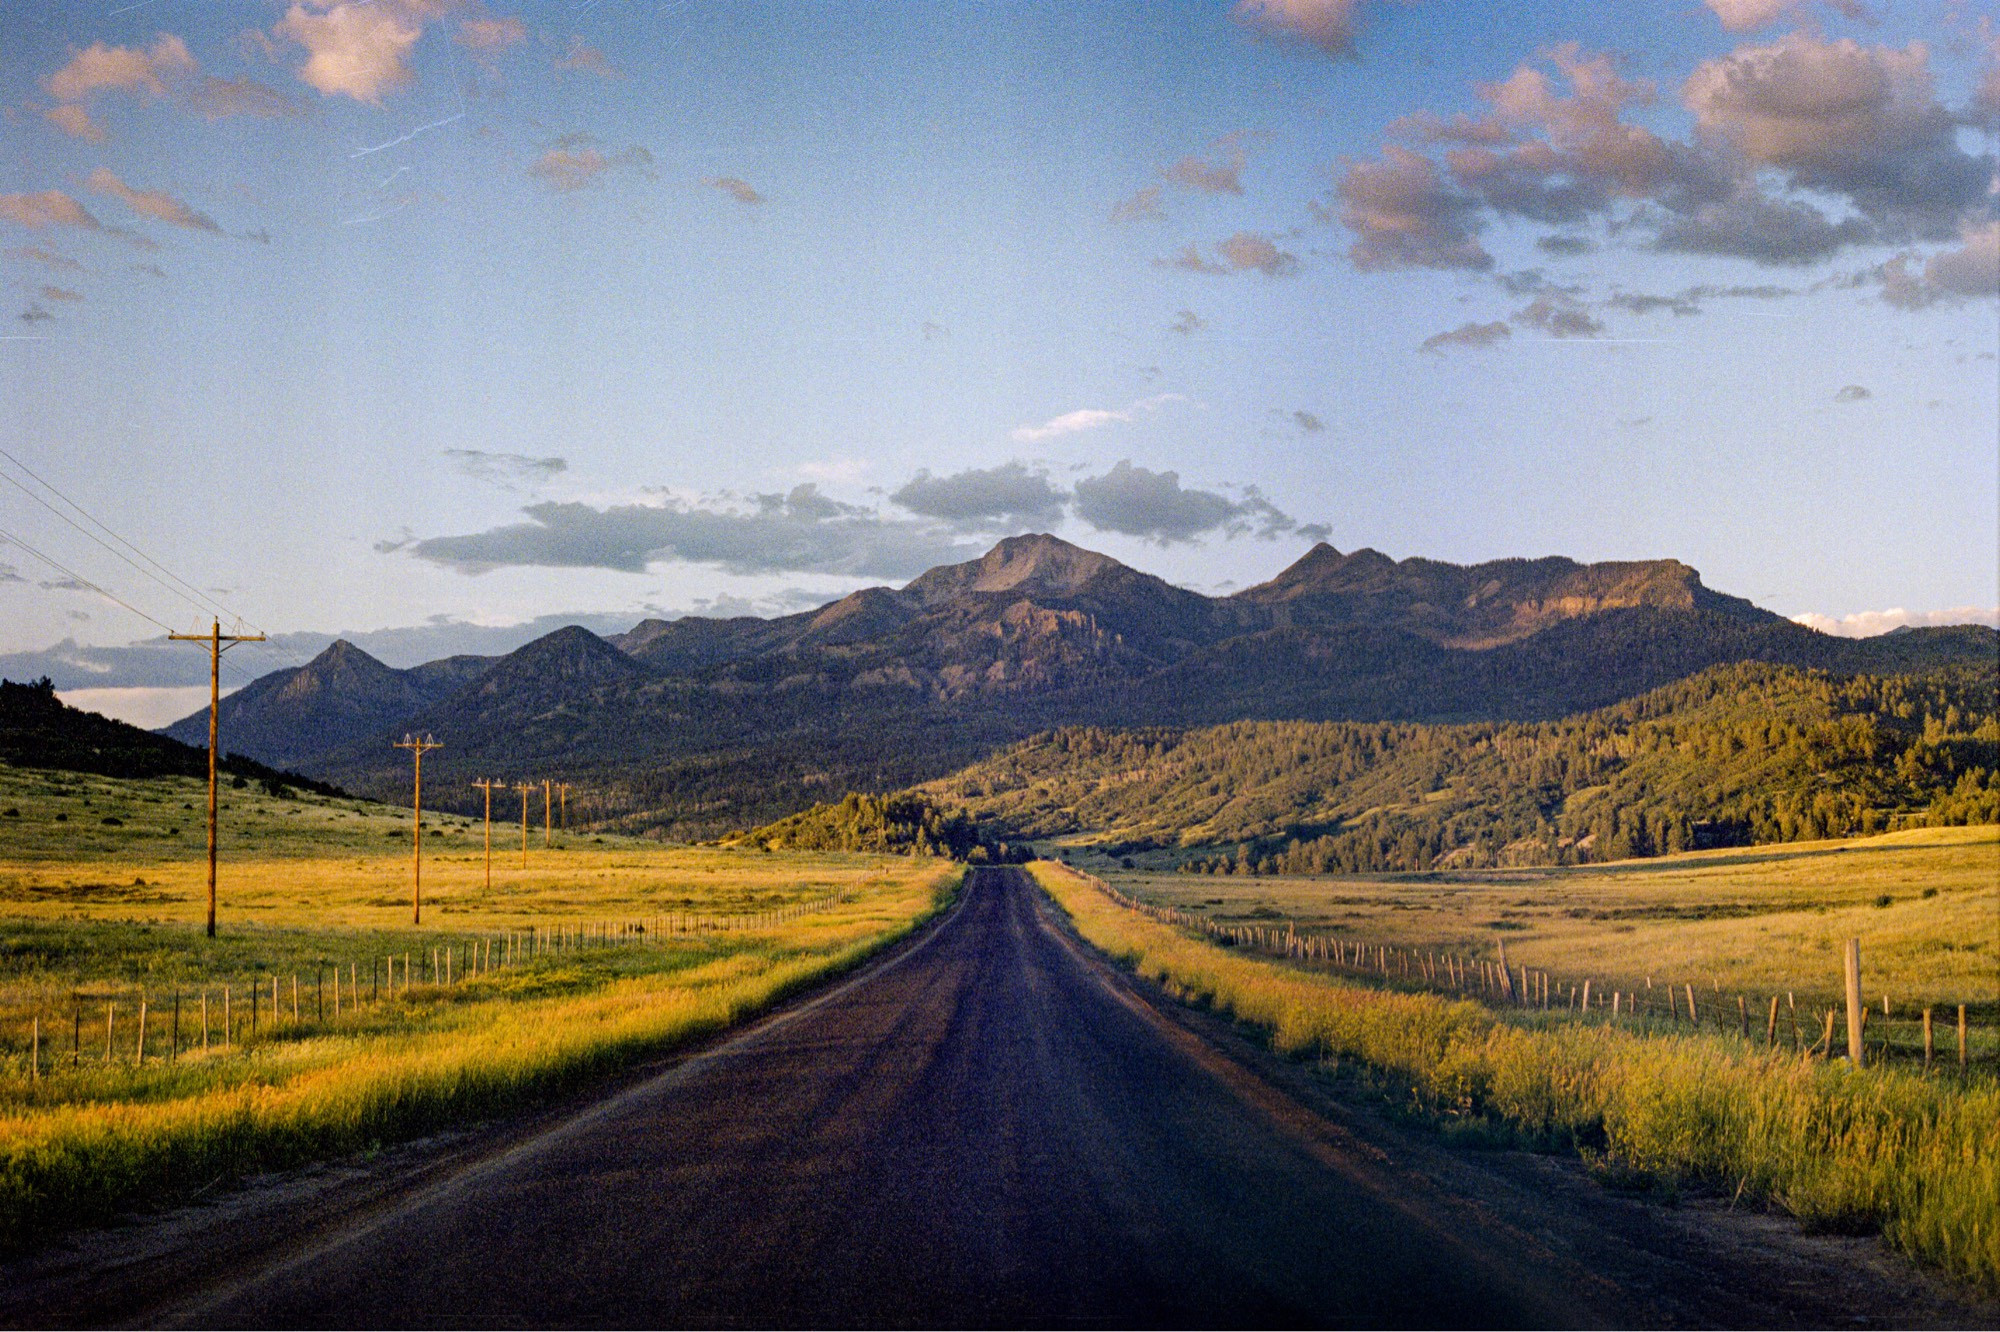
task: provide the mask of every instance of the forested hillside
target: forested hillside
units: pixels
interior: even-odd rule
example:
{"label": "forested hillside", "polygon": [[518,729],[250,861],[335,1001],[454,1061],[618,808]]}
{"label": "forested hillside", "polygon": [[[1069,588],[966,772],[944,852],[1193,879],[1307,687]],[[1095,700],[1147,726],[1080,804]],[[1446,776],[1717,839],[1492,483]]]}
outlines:
{"label": "forested hillside", "polygon": [[1381,723],[1238,723],[1194,730],[1066,728],[1043,734],[924,789],[1010,836],[1033,838],[1091,832],[1117,852],[1179,847],[1193,869],[1322,872],[1612,860],[1695,848],[1865,833],[1896,824],[2000,822],[2000,735],[1994,672],[1959,666],[1915,675],[1841,677],[1789,667],[1745,663],[1718,667],[1620,704],[1553,722],[1432,725]]}

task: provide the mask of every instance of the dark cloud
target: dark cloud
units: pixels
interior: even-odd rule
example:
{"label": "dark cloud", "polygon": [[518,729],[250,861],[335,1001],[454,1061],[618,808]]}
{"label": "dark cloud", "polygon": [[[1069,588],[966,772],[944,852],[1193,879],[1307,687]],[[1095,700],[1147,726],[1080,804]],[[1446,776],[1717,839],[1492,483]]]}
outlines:
{"label": "dark cloud", "polygon": [[1348,255],[1357,268],[1371,270],[1409,267],[1484,270],[1494,262],[1475,237],[1482,222],[1479,200],[1448,184],[1435,161],[1392,144],[1385,150],[1383,160],[1350,162],[1336,183],[1339,221],[1357,235]]}
{"label": "dark cloud", "polygon": [[1231,537],[1248,534],[1270,539],[1289,532],[1318,539],[1325,529],[1319,525],[1302,525],[1269,503],[1255,488],[1245,488],[1238,500],[1215,492],[1182,488],[1177,471],[1155,472],[1123,460],[1102,476],[1079,479],[1075,485],[1075,513],[1093,528],[1137,537],[1163,545],[1190,541],[1211,533]]}
{"label": "dark cloud", "polygon": [[[1687,142],[1664,138],[1627,117],[1659,100],[1652,82],[1624,76],[1616,59],[1569,44],[1552,48],[1498,83],[1474,85],[1487,110],[1480,116],[1416,114],[1394,122],[1389,136],[1442,147],[1435,157],[1388,142],[1379,159],[1350,162],[1338,176],[1335,216],[1356,235],[1349,256],[1358,268],[1485,268],[1491,265],[1478,237],[1493,220],[1514,219],[1558,229],[1535,240],[1545,252],[1569,257],[1595,247],[1583,230],[1595,223],[1660,251],[1741,258],[1771,266],[1816,263],[1850,247],[1886,243],[1944,243],[1988,221],[1995,156],[1961,146],[1966,116],[1937,100],[1928,47],[1918,42],[1899,50],[1796,31],[1767,46],[1746,46],[1699,64],[1680,89],[1680,101],[1695,118],[1696,132]],[[1927,303],[1922,285],[1900,282],[1924,256],[1912,256],[1887,283],[1886,298],[1912,308]]]}
{"label": "dark cloud", "polygon": [[1206,326],[1206,322],[1194,311],[1184,308],[1177,311],[1175,320],[1168,326],[1170,331],[1189,337]]}
{"label": "dark cloud", "polygon": [[1528,305],[1511,316],[1517,324],[1538,329],[1555,337],[1566,338],[1595,336],[1604,330],[1604,325],[1578,303],[1551,292],[1538,297]]}
{"label": "dark cloud", "polygon": [[410,555],[469,574],[516,566],[606,569],[638,573],[658,562],[709,564],[737,574],[804,572],[879,578],[907,578],[938,564],[965,559],[978,552],[929,525],[887,519],[821,495],[813,485],[801,485],[785,495],[760,495],[736,502],[633,504],[597,508],[581,503],[541,502],[522,509],[527,520],[472,534],[427,538],[409,544]]}
{"label": "dark cloud", "polygon": [[1593,252],[1598,248],[1596,242],[1586,237],[1558,233],[1539,237],[1536,242],[1536,247],[1545,253],[1558,257],[1574,257]]}
{"label": "dark cloud", "polygon": [[54,320],[54,316],[45,309],[38,305],[32,305],[16,317],[22,322],[31,324],[35,323]]}
{"label": "dark cloud", "polygon": [[1959,247],[1936,252],[1926,262],[1907,254],[1893,257],[1881,270],[1883,300],[1902,309],[1920,309],[1936,303],[2000,295],[2000,221],[1962,229]]}
{"label": "dark cloud", "polygon": [[1683,87],[1683,102],[1696,118],[1698,134],[1706,141],[1732,151],[1754,167],[1783,171],[1793,187],[1844,197],[1883,230],[1929,240],[1950,239],[1965,211],[1984,201],[1993,175],[1994,158],[1962,152],[1956,141],[1960,118],[1937,101],[1927,47],[1919,41],[1903,49],[1863,46],[1850,39],[1830,40],[1797,30],[1767,46],[1742,48],[1699,65]]}
{"label": "dark cloud", "polygon": [[1304,409],[1295,409],[1290,415],[1293,422],[1303,431],[1307,433],[1318,433],[1324,431],[1325,425],[1322,419],[1312,412]]}
{"label": "dark cloud", "polygon": [[1661,295],[1637,293],[1615,293],[1604,300],[1606,306],[1635,314],[1647,314],[1665,311],[1678,316],[1699,315],[1703,311],[1699,302],[1682,295]]}
{"label": "dark cloud", "polygon": [[1665,217],[1658,228],[1653,247],[1663,251],[1744,258],[1772,266],[1811,264],[1852,245],[1868,243],[1878,237],[1877,227],[1862,216],[1849,216],[1835,222],[1813,205],[1794,200],[1775,200],[1750,191],[1725,200],[1706,203],[1688,212]]}
{"label": "dark cloud", "polygon": [[1870,390],[1863,386],[1855,384],[1850,384],[1841,388],[1834,396],[1834,401],[1840,403],[1847,403],[1867,400],[1873,396]]}
{"label": "dark cloud", "polygon": [[515,483],[525,483],[531,486],[542,484],[567,470],[566,460],[558,456],[538,457],[505,452],[493,452],[469,449],[446,449],[443,456],[453,459],[459,471],[468,476],[509,489],[515,488]]}
{"label": "dark cloud", "polygon": [[1490,346],[1511,337],[1511,329],[1504,321],[1495,321],[1487,323],[1468,322],[1456,328],[1435,334],[1425,339],[1417,350],[1437,355],[1454,348],[1474,348]]}
{"label": "dark cloud", "polygon": [[978,529],[1024,524],[1052,524],[1062,517],[1069,497],[1045,473],[1015,461],[990,469],[973,469],[938,478],[923,470],[888,497],[896,505],[922,517],[940,520],[959,528]]}

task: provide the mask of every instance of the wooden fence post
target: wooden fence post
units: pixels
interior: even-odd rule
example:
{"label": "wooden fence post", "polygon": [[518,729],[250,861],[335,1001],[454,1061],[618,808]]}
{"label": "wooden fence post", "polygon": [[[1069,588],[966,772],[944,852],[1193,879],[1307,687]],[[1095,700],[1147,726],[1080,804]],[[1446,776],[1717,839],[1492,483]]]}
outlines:
{"label": "wooden fence post", "polygon": [[1779,1001],[1778,997],[1774,994],[1771,998],[1767,1026],[1767,1049],[1773,1048],[1775,1044],[1775,1035]]}
{"label": "wooden fence post", "polygon": [[1934,1058],[1933,1011],[1927,1004],[1922,1012],[1923,1048],[1923,1065],[1927,1072],[1931,1068]]}
{"label": "wooden fence post", "polygon": [[1865,1056],[1862,1042],[1863,1006],[1861,994],[1859,939],[1851,938],[1846,941],[1844,949],[1844,971],[1848,1034],[1848,1055],[1853,1068],[1864,1067]]}
{"label": "wooden fence post", "polygon": [[1743,995],[1739,994],[1738,999],[1741,1038],[1747,1042],[1749,1038],[1749,1021],[1747,1011],[1747,1003]]}
{"label": "wooden fence post", "polygon": [[135,1053],[135,1065],[143,1066],[146,1034],[147,1030],[148,1005],[147,1001],[142,992],[142,996],[139,1003],[138,1030],[137,1041]]}
{"label": "wooden fence post", "polygon": [[1698,1026],[1698,1014],[1691,983],[1684,983],[1684,991],[1687,1007],[1688,1020],[1690,1024]]}
{"label": "wooden fence post", "polygon": [[106,1010],[106,1036],[104,1061],[108,1066],[112,1059],[114,1016],[115,1004],[111,1001],[107,1001]]}

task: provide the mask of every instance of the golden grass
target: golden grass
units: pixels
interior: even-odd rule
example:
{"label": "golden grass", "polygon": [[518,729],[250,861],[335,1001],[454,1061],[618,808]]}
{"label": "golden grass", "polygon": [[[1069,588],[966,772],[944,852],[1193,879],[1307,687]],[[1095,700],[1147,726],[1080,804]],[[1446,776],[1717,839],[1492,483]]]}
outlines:
{"label": "golden grass", "polygon": [[1849,936],[1861,939],[1866,994],[1876,1006],[1885,992],[1901,1015],[1919,1006],[1967,1004],[1988,1023],[2000,1017],[2000,828],[1918,829],[1868,838],[1712,851],[1572,868],[1316,878],[1217,877],[1130,872],[1079,860],[1136,897],[1234,923],[1294,920],[1300,930],[1349,936],[1371,943],[1491,957],[1503,937],[1510,961],[1578,981],[1592,976],[1601,988],[1642,989],[1648,976],[1731,994],[1797,993],[1801,1005],[1833,996],[1841,986],[1840,945]]}
{"label": "golden grass", "polygon": [[1661,1036],[1603,1024],[1519,1019],[1438,995],[1387,992],[1215,946],[1195,934],[1122,907],[1075,872],[1045,862],[1033,868],[1038,880],[1090,943],[1173,992],[1268,1030],[1275,1048],[1306,1057],[1354,1060],[1398,1078],[1421,1109],[1442,1120],[1498,1122],[1533,1141],[1571,1141],[1624,1172],[1703,1180],[1775,1203],[1812,1227],[1880,1231],[1892,1244],[1959,1276],[2000,1288],[2000,1087],[1989,1074],[1930,1076],[1895,1068],[1854,1071],[1837,1062],[1764,1052],[1754,1045],[1716,1035]]}
{"label": "golden grass", "polygon": [[[570,839],[566,850],[544,851],[536,828],[527,872],[496,866],[493,891],[485,891],[483,857],[459,844],[425,865],[425,925],[409,925],[407,842],[382,835],[398,816],[357,802],[239,796],[229,827],[259,853],[224,860],[221,939],[200,932],[206,858],[200,847],[162,852],[146,826],[200,787],[188,782],[129,783],[0,769],[0,834],[0,1142],[0,1246],[19,1247],[130,1204],[167,1202],[223,1178],[342,1153],[476,1119],[533,1100],[721,1029],[861,960],[910,930],[949,899],[961,871],[937,860],[682,849],[628,839]],[[702,929],[626,935],[555,949],[464,980],[465,945],[535,928],[571,932],[606,921],[653,922],[666,915],[703,917]],[[239,1027],[249,982],[265,997],[259,1027],[229,1047],[199,1051],[196,996],[206,990],[219,1039],[221,985],[231,985]],[[349,984],[340,1016],[317,1017],[311,977],[325,960],[356,965],[363,1004]],[[369,984],[374,961],[385,954],[411,955],[419,984],[387,995]],[[424,984],[430,948],[459,948],[453,985]],[[182,995],[182,1058],[164,1059],[172,994]],[[136,1062],[136,1007],[142,993],[152,1004],[145,1063]],[[118,1004],[113,1058],[103,1058],[104,1004]],[[290,1020],[291,975],[305,973],[300,1021]],[[71,834],[80,810],[120,820]],[[285,1007],[274,1023],[267,997],[275,975]],[[78,1009],[88,1013],[80,1050],[71,1038]],[[39,1058],[30,1051],[34,1018],[43,1021]]]}

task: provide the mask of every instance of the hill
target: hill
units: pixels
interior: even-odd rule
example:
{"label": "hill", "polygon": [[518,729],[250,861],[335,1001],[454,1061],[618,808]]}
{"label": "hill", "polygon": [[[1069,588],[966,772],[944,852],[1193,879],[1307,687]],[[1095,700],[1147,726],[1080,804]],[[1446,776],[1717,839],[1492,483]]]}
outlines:
{"label": "hill", "polygon": [[[90,712],[70,707],[57,698],[51,682],[46,678],[26,684],[0,680],[0,762],[12,767],[60,770],[129,779],[175,776],[206,777],[208,769],[205,725],[201,748]],[[270,789],[298,785],[327,795],[344,795],[338,788],[239,756],[225,757],[218,768],[236,778],[260,780]]]}
{"label": "hill", "polygon": [[1719,846],[1875,832],[1897,822],[2000,822],[2000,723],[1993,677],[1957,666],[1918,675],[1841,677],[1789,667],[1747,663],[1715,668],[1612,707],[1539,724],[1243,723],[1189,730],[1074,727],[1048,732],[923,789],[931,797],[965,809],[993,831],[1015,837],[1087,836],[1120,852],[1167,848],[1198,868],[1257,867],[1297,872],[1569,863]]}
{"label": "hill", "polygon": [[1695,570],[1673,561],[1586,565],[1563,559],[1503,560],[1469,567],[1317,547],[1270,582],[1229,597],[1205,597],[1048,535],[1007,538],[979,559],[934,569],[900,588],[868,588],[809,612],[771,619],[647,621],[606,640],[573,626],[498,659],[463,659],[397,672],[347,647],[224,705],[230,747],[283,759],[381,799],[405,799],[408,765],[387,744],[405,730],[431,731],[447,746],[426,763],[440,800],[467,810],[475,777],[575,782],[595,823],[698,837],[764,823],[853,790],[892,790],[936,779],[1035,733],[1063,726],[1195,726],[1236,721],[1543,721],[1614,703],[1719,664],[1753,659],[1844,673],[1906,671],[1968,661],[1992,667],[2000,637],[1989,629],[1927,630],[1864,641],[1830,638],[1704,586]]}
{"label": "hill", "polygon": [[[221,701],[218,722],[225,749],[280,766],[309,765],[322,756],[363,737],[389,733],[398,722],[447,697],[486,669],[491,659],[464,656],[442,659],[407,670],[393,669],[344,639],[334,642],[304,666],[265,674]],[[206,745],[209,710],[205,707],[161,730],[160,734],[193,745]]]}

